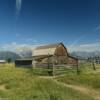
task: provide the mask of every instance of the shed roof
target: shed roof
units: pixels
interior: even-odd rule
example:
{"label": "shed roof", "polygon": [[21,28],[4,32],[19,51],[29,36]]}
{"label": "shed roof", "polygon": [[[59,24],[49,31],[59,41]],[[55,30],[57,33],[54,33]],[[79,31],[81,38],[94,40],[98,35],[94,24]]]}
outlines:
{"label": "shed roof", "polygon": [[7,61],[5,60],[0,60],[0,63],[5,63]]}

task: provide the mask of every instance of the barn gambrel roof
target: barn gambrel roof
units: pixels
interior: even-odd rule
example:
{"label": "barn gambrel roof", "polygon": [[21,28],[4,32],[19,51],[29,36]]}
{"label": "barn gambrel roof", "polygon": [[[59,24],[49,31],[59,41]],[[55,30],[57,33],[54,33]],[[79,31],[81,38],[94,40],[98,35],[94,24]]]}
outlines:
{"label": "barn gambrel roof", "polygon": [[[34,51],[33,51],[33,56],[43,56],[44,55],[45,56],[45,55],[54,55],[56,49],[59,45],[62,45],[66,49],[65,46],[63,45],[63,43],[51,44],[49,45],[40,46],[35,49],[34,49]],[[67,51],[67,50],[66,51]]]}

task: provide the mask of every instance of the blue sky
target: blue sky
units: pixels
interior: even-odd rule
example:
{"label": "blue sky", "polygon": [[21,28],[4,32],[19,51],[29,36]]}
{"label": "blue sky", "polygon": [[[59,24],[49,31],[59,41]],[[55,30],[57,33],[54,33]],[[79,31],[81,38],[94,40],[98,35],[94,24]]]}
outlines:
{"label": "blue sky", "polygon": [[1,49],[9,49],[11,45],[17,46],[24,45],[29,45],[27,46],[34,45],[47,44],[59,42],[63,42],[64,44],[69,46],[73,49],[78,46],[83,45],[90,44],[98,44],[99,47],[100,39],[100,0],[0,0],[0,43]]}

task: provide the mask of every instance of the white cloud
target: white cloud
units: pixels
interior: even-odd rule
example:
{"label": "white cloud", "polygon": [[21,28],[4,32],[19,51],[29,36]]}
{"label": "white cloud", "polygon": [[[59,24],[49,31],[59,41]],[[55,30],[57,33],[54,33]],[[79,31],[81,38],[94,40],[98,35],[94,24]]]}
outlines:
{"label": "white cloud", "polygon": [[29,50],[33,50],[36,46],[35,45],[23,44],[19,44],[15,42],[11,42],[13,43],[6,44],[2,46],[1,45],[1,50],[8,51],[6,50],[17,52],[25,51]]}
{"label": "white cloud", "polygon": [[16,38],[19,38],[17,39],[21,38],[21,40],[28,44],[37,44],[38,42],[38,40],[34,37],[28,34],[28,35],[23,34],[25,35],[17,33],[15,34]]}
{"label": "white cloud", "polygon": [[86,44],[76,45],[72,47],[68,46],[67,46],[69,51],[72,51],[70,52],[75,51],[82,51],[91,52],[96,51],[100,51],[100,43],[92,43],[90,44]]}
{"label": "white cloud", "polygon": [[22,4],[22,0],[16,0],[16,16],[18,16],[20,12]]}
{"label": "white cloud", "polygon": [[[38,46],[40,46],[40,44],[33,44],[35,45],[31,44],[19,44],[15,42],[14,42],[0,46],[0,50],[5,51],[13,51],[17,53],[18,52],[29,51],[33,51],[35,47],[36,48]],[[74,45],[75,46],[67,45],[66,48],[69,49],[67,50],[71,52],[75,51],[79,51],[83,52],[86,51],[87,52],[100,51],[100,43],[99,42],[97,43],[86,44]]]}
{"label": "white cloud", "polygon": [[36,39],[32,38],[27,38],[26,41],[28,43],[38,43],[38,41]]}

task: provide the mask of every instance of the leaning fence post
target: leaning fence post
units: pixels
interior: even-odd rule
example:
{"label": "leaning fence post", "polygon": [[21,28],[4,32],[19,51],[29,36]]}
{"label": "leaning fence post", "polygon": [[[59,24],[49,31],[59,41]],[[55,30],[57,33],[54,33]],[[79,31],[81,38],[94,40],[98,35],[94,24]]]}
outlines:
{"label": "leaning fence post", "polygon": [[93,70],[97,70],[96,69],[94,62],[92,62]]}
{"label": "leaning fence post", "polygon": [[55,76],[55,72],[54,65],[54,57],[53,55],[52,67],[52,72],[53,70],[52,75]]}

